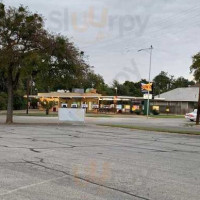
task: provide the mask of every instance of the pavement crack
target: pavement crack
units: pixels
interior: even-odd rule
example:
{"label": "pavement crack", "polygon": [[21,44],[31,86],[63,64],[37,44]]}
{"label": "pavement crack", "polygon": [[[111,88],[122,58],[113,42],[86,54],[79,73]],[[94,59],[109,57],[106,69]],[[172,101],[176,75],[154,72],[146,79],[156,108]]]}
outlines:
{"label": "pavement crack", "polygon": [[91,184],[101,187],[114,191],[122,193],[126,195],[127,195],[138,198],[138,199],[149,200],[151,199],[145,197],[134,194],[124,190],[119,189],[109,186],[104,185],[90,180],[82,177],[71,174],[65,171],[56,169],[40,164],[30,161],[26,160],[23,161],[27,163],[27,164],[36,165],[34,166],[42,167],[46,169],[58,172],[68,176],[71,177],[78,179],[82,181],[84,181]]}
{"label": "pavement crack", "polygon": [[33,148],[29,148],[30,151],[37,153],[42,153],[40,151],[36,150]]}

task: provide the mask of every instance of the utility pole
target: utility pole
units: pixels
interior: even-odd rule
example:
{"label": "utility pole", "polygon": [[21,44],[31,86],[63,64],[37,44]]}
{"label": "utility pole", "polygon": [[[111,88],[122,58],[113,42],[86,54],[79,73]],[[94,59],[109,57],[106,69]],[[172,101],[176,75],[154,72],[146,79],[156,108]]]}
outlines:
{"label": "utility pole", "polygon": [[199,125],[200,121],[200,84],[199,86],[199,94],[198,105],[197,114],[196,125]]}
{"label": "utility pole", "polygon": [[29,89],[30,85],[30,81],[28,77],[27,82],[27,103],[26,107],[27,105],[26,112],[27,116],[29,113],[29,97],[30,87]]}
{"label": "utility pole", "polygon": [[[150,48],[142,49],[138,50],[138,52],[148,50],[150,50],[150,57],[149,72],[149,81],[148,79],[149,82],[149,86],[151,82],[150,83],[151,79],[151,75],[152,61],[152,54],[153,48],[152,44]],[[147,120],[149,118],[149,114],[150,100],[150,92],[148,89],[148,94],[147,109]]]}
{"label": "utility pole", "polygon": [[117,113],[117,99],[118,91],[117,93],[118,89],[119,88],[115,87],[116,95],[116,97],[114,99],[114,103],[115,113]]}
{"label": "utility pole", "polygon": [[[151,44],[150,51],[150,59],[149,74],[149,86],[150,84],[151,78],[151,74],[152,60],[152,53],[153,47]],[[147,110],[147,119],[149,117],[149,113],[150,101],[150,92],[148,89],[148,95]]]}

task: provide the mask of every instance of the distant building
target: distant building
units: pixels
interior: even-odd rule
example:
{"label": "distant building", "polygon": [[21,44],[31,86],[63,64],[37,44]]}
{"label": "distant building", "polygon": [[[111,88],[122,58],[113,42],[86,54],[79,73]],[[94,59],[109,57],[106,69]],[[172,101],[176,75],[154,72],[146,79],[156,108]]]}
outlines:
{"label": "distant building", "polygon": [[[96,89],[90,88],[85,91],[82,89],[73,89],[71,93],[67,90],[58,90],[57,92],[43,93],[38,93],[38,94],[34,96],[30,96],[30,98],[35,98],[41,101],[51,101],[55,102],[55,106],[53,107],[51,111],[57,112],[59,108],[63,107],[70,108],[84,108],[89,112],[115,112],[115,110],[119,112],[124,112],[129,113],[133,111],[138,109],[142,109],[142,107],[143,97],[120,96],[101,96],[103,95],[97,93]],[[43,109],[39,102],[38,103],[38,107],[40,110],[44,110]]]}
{"label": "distant building", "polygon": [[[57,92],[43,93],[39,93],[35,96],[30,96],[30,98],[36,98],[42,101],[46,100],[55,102],[55,106],[52,109],[52,111],[58,111],[58,108],[64,107],[71,108],[85,108],[89,112],[115,112],[115,111],[123,113],[128,113],[133,112],[136,110],[141,110],[141,111],[145,109],[145,103],[146,97],[121,96],[103,96],[97,93],[96,89],[87,89],[84,93],[84,90],[78,88],[72,90],[72,93],[67,90],[58,90]],[[184,114],[192,111],[197,107],[198,101],[199,87],[193,87],[182,88],[178,88],[159,95],[150,100],[150,110],[158,110],[162,113],[180,114]],[[43,109],[39,103],[38,105],[39,109]]]}
{"label": "distant building", "polygon": [[[94,107],[98,107],[99,103],[99,99],[101,96],[101,94],[96,93],[96,91],[95,90],[84,93],[84,90],[78,89],[73,89],[74,92],[70,92],[63,90],[64,91],[59,90],[58,92],[42,93],[37,93],[39,94],[35,97],[42,101],[45,100],[50,101],[54,101],[55,103],[55,105],[53,109],[51,110],[56,111],[58,111],[58,108],[62,107],[66,107],[70,108],[72,107],[77,108],[75,107],[80,108],[82,107],[87,108],[88,111],[93,111],[94,109]],[[43,108],[39,106],[40,110],[41,109]]]}
{"label": "distant building", "polygon": [[157,96],[154,97],[156,98],[160,98],[165,100],[157,102],[156,100],[151,103],[154,105],[156,105],[160,107],[160,112],[165,112],[167,108],[169,108],[169,112],[175,114],[185,114],[186,112],[190,112],[196,108],[197,106],[199,94],[199,87],[189,87],[185,88],[178,88],[161,94]]}

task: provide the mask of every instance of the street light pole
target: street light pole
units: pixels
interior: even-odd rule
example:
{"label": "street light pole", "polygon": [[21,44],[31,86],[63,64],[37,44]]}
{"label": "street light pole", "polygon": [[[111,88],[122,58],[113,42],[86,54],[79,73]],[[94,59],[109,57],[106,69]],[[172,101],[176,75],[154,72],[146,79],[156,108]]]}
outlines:
{"label": "street light pole", "polygon": [[[151,78],[151,74],[152,62],[152,54],[153,48],[152,44],[150,48],[142,49],[138,50],[138,52],[148,50],[150,50],[150,57],[149,72],[149,81],[148,79],[150,85]],[[149,117],[149,113],[150,99],[150,92],[148,89],[148,94],[147,109],[147,120]]]}
{"label": "street light pole", "polygon": [[[150,85],[151,78],[151,74],[152,60],[152,53],[153,47],[151,44],[150,51],[150,58],[149,73],[149,83]],[[149,113],[150,101],[150,92],[148,89],[148,95],[147,110],[147,119],[149,117]]]}
{"label": "street light pole", "polygon": [[119,88],[115,87],[116,92],[116,96],[114,100],[115,113],[116,111],[117,113],[117,101],[118,89]]}

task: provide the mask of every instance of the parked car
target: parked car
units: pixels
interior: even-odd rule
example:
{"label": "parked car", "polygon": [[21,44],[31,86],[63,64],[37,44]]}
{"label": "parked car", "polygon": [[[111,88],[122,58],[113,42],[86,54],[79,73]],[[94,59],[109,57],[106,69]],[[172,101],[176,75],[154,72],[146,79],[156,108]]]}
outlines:
{"label": "parked car", "polygon": [[185,118],[190,120],[191,121],[196,121],[197,115],[197,109],[194,110],[194,111],[190,113],[186,113],[185,116]]}

